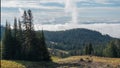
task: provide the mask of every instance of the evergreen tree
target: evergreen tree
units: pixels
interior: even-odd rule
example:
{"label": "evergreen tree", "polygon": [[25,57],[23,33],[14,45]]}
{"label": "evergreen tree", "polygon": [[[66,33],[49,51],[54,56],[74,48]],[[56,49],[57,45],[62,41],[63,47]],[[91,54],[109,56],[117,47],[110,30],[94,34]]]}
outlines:
{"label": "evergreen tree", "polygon": [[14,18],[14,23],[13,32],[13,36],[16,40],[17,36],[17,28],[18,30],[17,25],[17,20],[18,19]]}
{"label": "evergreen tree", "polygon": [[88,46],[86,46],[85,49],[85,54],[88,55]]}
{"label": "evergreen tree", "polygon": [[5,30],[3,41],[3,59],[13,59],[14,55],[13,44],[13,39],[11,31],[10,24],[7,23],[7,22],[6,20],[6,25]]}
{"label": "evergreen tree", "polygon": [[22,29],[20,20],[18,20],[18,32],[17,33],[18,45],[19,46],[17,56],[18,54],[18,59],[21,59],[22,57],[22,49],[21,51],[22,47],[23,40]]}
{"label": "evergreen tree", "polygon": [[18,20],[19,25],[17,26],[19,27],[18,30],[19,32],[18,33],[21,38],[22,36],[22,29],[20,20]]}
{"label": "evergreen tree", "polygon": [[88,55],[92,55],[93,51],[93,48],[91,43],[89,43],[90,44],[85,47],[85,54]]}
{"label": "evergreen tree", "polygon": [[24,56],[24,59],[28,60],[37,61],[45,60],[49,60],[49,55],[47,51],[47,49],[45,45],[45,41],[43,33],[41,38],[37,38],[36,34],[33,27],[33,23],[31,22],[33,22],[32,17],[33,19],[32,15],[31,10],[28,10],[28,12],[24,11],[23,19],[24,27],[24,33],[23,31],[24,36],[24,40],[22,48],[22,50],[24,54],[23,58]]}
{"label": "evergreen tree", "polygon": [[8,38],[7,40],[8,34],[8,22],[6,20],[5,32],[4,31],[3,43],[3,49],[4,47],[2,56],[5,60],[7,57],[6,56],[8,55],[7,51],[8,47],[7,49],[8,43],[7,45]]}
{"label": "evergreen tree", "polygon": [[17,20],[18,19],[14,18],[14,22],[13,33],[14,43],[13,47],[14,46],[13,48],[14,52],[14,59],[19,59],[20,56],[19,55],[20,47],[19,46],[18,35],[18,31]]}
{"label": "evergreen tree", "polygon": [[42,49],[41,47],[43,54],[43,60],[50,61],[51,60],[49,54],[49,53],[46,46],[44,34],[43,29],[41,35],[41,39]]}
{"label": "evergreen tree", "polygon": [[109,43],[107,47],[104,51],[105,52],[104,55],[108,57],[117,57],[117,48],[113,41]]}
{"label": "evergreen tree", "polygon": [[91,55],[92,55],[93,51],[93,48],[91,42],[88,46],[88,54]]}
{"label": "evergreen tree", "polygon": [[22,48],[22,50],[24,54],[23,53],[24,57],[23,55],[24,59],[28,60],[29,57],[30,59],[30,53],[32,49],[33,44],[34,45],[32,40],[33,36],[32,35],[32,31],[33,31],[30,24],[33,23],[31,21],[33,20],[29,19],[32,17],[28,17],[28,15],[26,11],[24,11],[23,19],[24,27],[24,33],[23,31],[24,35],[24,40]]}
{"label": "evergreen tree", "polygon": [[116,39],[118,40],[115,40],[115,44],[117,48],[116,51],[117,49],[117,57],[120,58],[120,39]]}
{"label": "evergreen tree", "polygon": [[4,37],[3,42],[4,45],[3,56],[4,59],[20,59],[24,60],[39,61],[50,61],[50,58],[49,53],[46,46],[45,39],[43,31],[40,34],[39,39],[37,36],[35,31],[34,30],[33,25],[32,21],[33,23],[33,19],[31,10],[28,10],[28,12],[24,11],[23,20],[23,31],[22,29],[20,20],[19,19],[19,24],[17,24],[17,20],[15,17],[14,22],[13,32],[12,30],[11,32],[10,24],[8,25],[6,21],[6,25],[5,33]]}

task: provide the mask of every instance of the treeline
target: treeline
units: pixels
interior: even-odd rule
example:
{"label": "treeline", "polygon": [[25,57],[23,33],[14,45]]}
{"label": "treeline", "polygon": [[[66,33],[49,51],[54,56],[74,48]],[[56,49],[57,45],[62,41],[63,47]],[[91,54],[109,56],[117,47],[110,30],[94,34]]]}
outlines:
{"label": "treeline", "polygon": [[120,58],[120,40],[113,40],[115,41],[111,41],[103,51],[103,55],[107,57],[115,57]]}
{"label": "treeline", "polygon": [[[86,29],[78,28],[79,29],[74,29],[63,31],[44,31],[45,37],[46,37],[47,45],[48,47],[52,49],[53,52],[55,52],[54,50],[56,49],[64,51],[66,51],[69,53],[67,54],[63,52],[58,55],[59,54],[54,53],[54,55],[57,55],[61,57],[61,56],[64,57],[78,55],[89,55],[93,54],[91,55],[106,57],[104,56],[108,57],[120,57],[119,53],[120,51],[120,39],[110,37],[109,35],[103,35],[100,33],[99,32]],[[115,56],[111,56],[110,55],[110,53],[113,53],[111,54]]]}
{"label": "treeline", "polygon": [[[64,46],[64,45],[53,42],[49,43],[51,42],[47,43],[48,45],[48,47],[52,49],[50,52],[51,54],[56,56],[63,57],[73,56],[80,55],[91,55],[92,57],[92,55],[96,56],[107,57],[120,58],[120,39],[115,39],[117,40],[113,40],[109,42],[105,45],[94,45],[91,43],[87,43],[81,46],[78,47],[80,48],[75,47],[75,44],[71,50],[61,50],[64,52],[60,52],[58,51],[56,55],[56,52],[53,50],[58,49],[60,48],[58,47]],[[67,52],[69,53],[66,53]]]}
{"label": "treeline", "polygon": [[2,59],[15,60],[23,60],[38,61],[51,61],[51,59],[48,51],[46,46],[45,39],[43,31],[39,32],[39,37],[34,30],[33,19],[32,13],[31,10],[27,10],[29,11],[24,11],[24,13],[22,17],[22,21],[16,19],[18,18],[15,18],[14,21],[14,25],[12,30],[11,27],[10,22],[9,24],[6,20],[6,24],[4,36],[2,42]]}
{"label": "treeline", "polygon": [[45,37],[46,37],[46,41],[48,41],[48,43],[55,42],[53,43],[57,43],[57,45],[54,45],[54,48],[57,48],[63,50],[69,50],[80,49],[84,46],[88,45],[89,42],[93,44],[91,45],[96,45],[97,46],[101,45],[106,46],[107,43],[114,39],[115,38],[113,38],[108,35],[103,35],[100,33],[96,31],[86,29],[80,28],[76,28],[78,29],[73,29],[62,31],[44,31]]}
{"label": "treeline", "polygon": [[77,50],[70,51],[70,55],[91,55],[105,57],[109,57],[116,58],[120,58],[120,40],[119,39],[115,39],[117,40],[114,40],[108,43],[107,46],[97,46],[90,44],[92,43],[87,44],[83,47],[81,48],[83,49]]}

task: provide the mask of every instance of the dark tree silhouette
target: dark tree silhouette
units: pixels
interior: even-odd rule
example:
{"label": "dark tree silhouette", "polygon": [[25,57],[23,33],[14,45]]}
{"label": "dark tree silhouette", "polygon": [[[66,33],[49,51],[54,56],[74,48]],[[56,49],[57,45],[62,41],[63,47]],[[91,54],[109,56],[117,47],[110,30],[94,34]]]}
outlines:
{"label": "dark tree silhouette", "polygon": [[3,59],[13,59],[14,55],[14,49],[13,51],[14,47],[13,45],[14,45],[13,43],[13,39],[11,31],[10,24],[7,23],[7,22],[6,20],[6,25],[5,30],[3,41]]}

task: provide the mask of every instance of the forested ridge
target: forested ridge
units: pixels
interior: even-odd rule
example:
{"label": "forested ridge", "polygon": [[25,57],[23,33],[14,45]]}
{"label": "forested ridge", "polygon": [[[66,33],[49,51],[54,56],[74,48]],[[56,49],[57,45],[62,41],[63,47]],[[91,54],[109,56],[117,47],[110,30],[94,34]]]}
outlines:
{"label": "forested ridge", "polygon": [[[79,49],[79,45],[80,46],[84,45],[88,43],[92,43],[92,44],[97,46],[98,45],[105,45],[112,40],[116,38],[111,37],[108,35],[103,35],[100,33],[96,31],[86,29],[80,28],[77,29],[73,29],[64,31],[44,31],[46,40],[49,41],[54,42],[59,44],[63,44],[65,48],[61,48],[65,50],[71,50],[72,48],[71,49],[72,45],[74,48],[74,46]],[[68,46],[70,47],[67,47]]]}
{"label": "forested ridge", "polygon": [[[120,57],[120,56],[117,56],[120,55],[120,39],[116,38],[114,38],[106,34],[107,35],[103,35],[99,32],[87,29],[79,28],[76,29],[74,29],[62,31],[44,31],[45,36],[48,48],[51,48],[55,55],[59,55],[58,54],[56,54],[60,52],[59,56],[66,57],[66,56],[79,55],[87,55],[85,54],[91,55],[91,54],[93,55],[100,56],[115,57]],[[111,56],[108,54],[112,53],[113,50],[114,52],[113,55],[115,56]],[[59,50],[63,50],[63,52],[59,51]],[[114,54],[117,54],[116,56]],[[39,32],[38,30],[37,32]],[[57,48],[58,50],[56,50]]]}

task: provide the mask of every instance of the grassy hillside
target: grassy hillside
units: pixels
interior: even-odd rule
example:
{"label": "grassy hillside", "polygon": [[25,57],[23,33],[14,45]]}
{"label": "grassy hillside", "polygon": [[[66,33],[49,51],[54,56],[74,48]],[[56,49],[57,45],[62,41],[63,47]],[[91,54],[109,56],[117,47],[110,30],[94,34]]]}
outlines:
{"label": "grassy hillside", "polygon": [[92,68],[97,68],[95,67],[100,68],[120,68],[120,64],[119,61],[120,63],[120,58],[110,58],[100,57],[92,56],[94,57],[84,56],[70,56],[72,57],[64,58],[53,57],[52,56],[53,62],[37,62],[23,61],[10,61],[2,60],[2,68],[73,68],[71,67],[77,68],[81,68],[79,67],[83,68],[87,68],[91,67]]}

